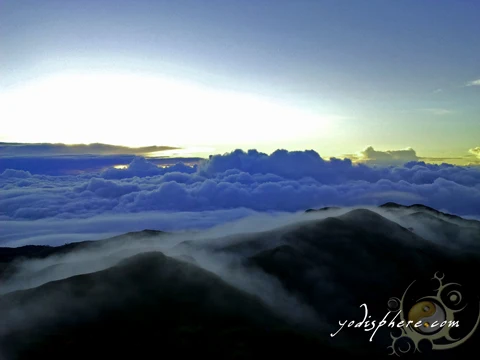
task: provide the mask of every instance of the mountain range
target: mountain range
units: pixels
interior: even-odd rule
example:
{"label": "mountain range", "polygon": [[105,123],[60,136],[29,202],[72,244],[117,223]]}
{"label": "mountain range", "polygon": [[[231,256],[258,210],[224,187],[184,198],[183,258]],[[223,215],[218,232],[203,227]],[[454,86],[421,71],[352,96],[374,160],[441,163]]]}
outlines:
{"label": "mountain range", "polygon": [[[359,305],[367,303],[369,316],[380,321],[387,314],[389,298],[400,297],[413,281],[429,283],[436,274],[444,274],[446,282],[459,283],[469,307],[461,329],[473,328],[480,307],[479,281],[476,277],[480,262],[480,222],[445,213],[420,204],[405,206],[392,202],[377,207],[307,209],[295,223],[283,224],[266,231],[241,231],[233,235],[205,236],[200,232],[169,233],[157,230],[147,230],[126,234],[103,240],[71,243],[60,246],[25,246],[17,248],[0,248],[0,356],[8,360],[48,357],[54,359],[97,357],[122,358],[202,355],[217,359],[258,359],[268,357],[330,358],[334,356],[371,356],[375,358],[391,358],[387,349],[392,343],[389,327],[381,327],[370,342],[371,333],[360,328],[346,327],[332,337],[339,328],[339,321],[349,320],[362,321],[364,312]],[[465,343],[449,350],[409,355],[421,357],[450,358],[475,351],[480,335],[476,332]]]}

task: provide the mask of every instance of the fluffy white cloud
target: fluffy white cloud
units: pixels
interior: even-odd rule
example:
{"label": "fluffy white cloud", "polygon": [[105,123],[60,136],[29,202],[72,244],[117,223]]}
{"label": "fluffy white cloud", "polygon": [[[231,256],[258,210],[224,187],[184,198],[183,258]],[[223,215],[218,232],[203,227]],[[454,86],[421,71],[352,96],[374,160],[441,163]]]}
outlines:
{"label": "fluffy white cloud", "polygon": [[395,150],[381,151],[375,150],[372,146],[368,146],[362,153],[363,158],[361,160],[368,163],[382,164],[387,164],[391,165],[396,163],[401,164],[411,161],[415,161],[419,160],[415,150],[411,148],[409,148],[402,150]]}
{"label": "fluffy white cloud", "polygon": [[480,79],[476,79],[478,80],[474,80],[467,83],[466,86],[480,86]]}
{"label": "fluffy white cloud", "polygon": [[480,157],[480,147],[477,147],[470,149],[469,152],[474,155],[478,157],[479,159]]}

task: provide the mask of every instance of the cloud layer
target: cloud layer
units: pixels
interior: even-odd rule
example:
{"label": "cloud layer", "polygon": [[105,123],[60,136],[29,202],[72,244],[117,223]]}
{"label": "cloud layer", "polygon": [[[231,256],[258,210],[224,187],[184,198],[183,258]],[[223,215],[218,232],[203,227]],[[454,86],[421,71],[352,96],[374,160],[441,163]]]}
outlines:
{"label": "cloud layer", "polygon": [[[65,176],[35,175],[23,170],[7,169],[0,176],[0,221],[2,230],[11,222],[21,223],[26,220],[46,220],[86,219],[102,216],[112,216],[150,212],[201,212],[242,208],[254,211],[287,212],[301,211],[311,207],[377,205],[390,201],[406,204],[421,203],[444,211],[466,216],[480,216],[480,170],[475,167],[462,167],[445,164],[433,165],[418,161],[411,161],[399,166],[376,167],[353,163],[348,159],[323,159],[314,151],[293,151],[279,150],[269,155],[251,149],[247,152],[237,150],[228,154],[212,156],[197,166],[188,166],[182,163],[163,168],[139,157],[135,158],[126,169],[109,168],[102,172]],[[408,159],[413,153],[407,150],[390,156]],[[0,241],[4,243],[11,238],[4,233]]]}

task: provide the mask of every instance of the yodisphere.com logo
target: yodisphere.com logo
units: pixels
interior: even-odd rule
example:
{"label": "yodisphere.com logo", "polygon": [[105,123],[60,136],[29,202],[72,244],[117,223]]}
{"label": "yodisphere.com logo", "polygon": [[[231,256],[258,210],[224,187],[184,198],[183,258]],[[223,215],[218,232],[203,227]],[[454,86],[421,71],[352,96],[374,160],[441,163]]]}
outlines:
{"label": "yodisphere.com logo", "polygon": [[392,329],[390,335],[392,342],[388,347],[390,355],[397,355],[417,353],[427,353],[434,350],[442,350],[451,349],[464,343],[473,335],[480,323],[480,302],[477,294],[472,293],[470,289],[465,289],[458,283],[448,283],[444,282],[445,275],[437,271],[432,278],[425,281],[413,281],[404,292],[401,298],[393,297],[389,299],[387,304],[388,310],[381,322],[374,319],[369,314],[367,304],[361,304],[360,308],[364,308],[364,316],[362,321],[339,320],[340,329],[329,335],[335,337],[344,327],[361,329],[372,334],[369,340],[371,342],[379,329],[385,326]]}
{"label": "yodisphere.com logo", "polygon": [[397,312],[396,316],[402,325],[397,327],[398,334],[391,333],[392,343],[389,347],[390,355],[400,356],[404,354],[427,352],[434,350],[446,350],[459,346],[469,339],[475,332],[480,322],[480,304],[477,297],[468,293],[468,289],[463,289],[459,283],[448,283],[444,282],[445,275],[437,271],[429,283],[414,281],[407,287],[401,298],[395,297],[390,298],[388,302],[388,310]]}

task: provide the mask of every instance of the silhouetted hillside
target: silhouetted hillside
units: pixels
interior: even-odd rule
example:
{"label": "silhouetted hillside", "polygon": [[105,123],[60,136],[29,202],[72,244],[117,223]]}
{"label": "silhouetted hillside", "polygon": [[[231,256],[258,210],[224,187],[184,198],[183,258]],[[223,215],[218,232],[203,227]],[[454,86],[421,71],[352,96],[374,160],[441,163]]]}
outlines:
{"label": "silhouetted hillside", "polygon": [[[391,297],[400,297],[412,282],[427,284],[418,295],[407,298],[406,302],[425,296],[435,274],[443,274],[448,281],[460,284],[471,315],[461,320],[465,330],[474,325],[480,289],[475,270],[480,267],[480,244],[475,222],[460,220],[426,208],[390,205],[386,209],[357,209],[340,213],[333,209],[310,213],[304,220],[270,230],[201,240],[186,237],[179,242],[168,242],[169,234],[153,232],[129,234],[111,239],[43,249],[50,254],[38,252],[29,259],[24,252],[28,247],[3,250],[5,264],[18,264],[8,281],[0,279],[5,294],[0,297],[0,349],[12,359],[19,353],[21,360],[49,355],[49,359],[97,356],[112,358],[143,358],[148,353],[173,354],[180,357],[196,355],[219,359],[282,357],[307,358],[311,353],[326,358],[337,356],[370,356],[389,359],[387,347],[392,344],[391,329],[386,327],[379,329],[373,341],[368,341],[372,333],[356,328],[344,328],[334,339],[329,335],[337,331],[341,320],[362,320],[364,312],[359,305],[367,303],[370,317],[380,321],[388,310],[387,304]],[[478,331],[464,344],[451,350],[434,352],[431,358],[440,359],[461,356],[476,350],[480,335]],[[311,311],[311,319],[300,316],[306,309]]]}
{"label": "silhouetted hillside", "polygon": [[389,202],[379,206],[381,208],[393,211],[398,210],[410,210],[413,212],[429,213],[429,214],[452,221],[457,221],[467,226],[472,226],[476,227],[480,229],[480,221],[471,219],[465,219],[459,216],[439,211],[433,208],[426,206],[422,204],[415,204],[407,206],[391,202]]}
{"label": "silhouetted hillside", "polygon": [[[313,335],[308,336],[295,329],[275,315],[258,299],[232,287],[216,276],[191,264],[170,258],[156,252],[132,257],[107,270],[54,282],[30,290],[15,292],[0,298],[0,316],[2,323],[0,330],[1,348],[7,356],[17,359],[45,358],[52,359],[67,359],[106,356],[110,358],[143,358],[173,354],[177,357],[204,355],[220,359],[230,358],[235,359],[261,358],[268,356],[294,355],[301,351],[327,351],[326,343]],[[22,316],[17,316],[14,309],[22,309]],[[10,331],[4,334],[7,327]]]}

